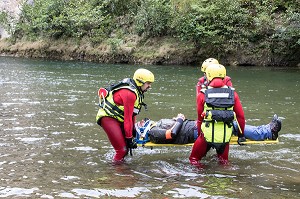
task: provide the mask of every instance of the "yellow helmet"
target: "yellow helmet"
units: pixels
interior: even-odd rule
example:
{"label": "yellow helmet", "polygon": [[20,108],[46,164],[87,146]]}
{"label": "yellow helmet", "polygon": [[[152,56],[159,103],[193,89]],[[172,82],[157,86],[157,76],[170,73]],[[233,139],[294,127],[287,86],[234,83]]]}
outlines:
{"label": "yellow helmet", "polygon": [[150,83],[154,82],[154,76],[152,72],[146,69],[140,68],[141,69],[137,69],[134,74],[133,78],[135,82],[138,85],[136,86],[141,86],[145,83],[148,82],[152,82]]}
{"label": "yellow helmet", "polygon": [[224,66],[220,64],[210,64],[206,69],[206,75],[208,80],[210,81],[215,78],[217,77],[220,78],[224,78],[226,75],[226,70]]}
{"label": "yellow helmet", "polygon": [[201,67],[201,71],[204,73],[206,72],[206,67],[207,69],[208,65],[213,64],[219,64],[218,60],[214,58],[209,58],[207,59],[202,63]]}

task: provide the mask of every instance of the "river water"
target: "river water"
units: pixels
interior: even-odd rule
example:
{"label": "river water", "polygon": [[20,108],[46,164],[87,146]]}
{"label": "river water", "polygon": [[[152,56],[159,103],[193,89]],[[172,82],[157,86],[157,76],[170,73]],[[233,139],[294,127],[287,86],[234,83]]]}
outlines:
{"label": "river water", "polygon": [[[300,69],[281,69],[249,67],[228,68],[227,74],[232,77],[234,86],[238,92],[244,108],[247,124],[257,125],[269,123],[273,115],[277,113],[283,122],[278,144],[264,145],[230,146],[229,166],[219,166],[214,158],[215,151],[211,150],[202,161],[205,165],[205,170],[198,170],[190,165],[188,159],[192,147],[162,147],[151,149],[141,147],[133,151],[133,156],[128,156],[124,165],[112,165],[111,162],[114,152],[104,132],[95,122],[95,116],[97,112],[97,91],[100,86],[105,86],[126,77],[130,77],[139,66],[121,65],[104,65],[96,63],[50,61],[4,57],[0,58],[0,197],[9,198],[300,198],[300,145],[299,119],[300,115]],[[188,119],[196,119],[195,100],[195,84],[201,75],[199,67],[185,66],[143,66],[154,72],[156,80],[150,91],[146,93],[146,101],[149,111],[143,110],[138,119],[149,117],[154,120],[173,117],[178,113],[184,113]]]}

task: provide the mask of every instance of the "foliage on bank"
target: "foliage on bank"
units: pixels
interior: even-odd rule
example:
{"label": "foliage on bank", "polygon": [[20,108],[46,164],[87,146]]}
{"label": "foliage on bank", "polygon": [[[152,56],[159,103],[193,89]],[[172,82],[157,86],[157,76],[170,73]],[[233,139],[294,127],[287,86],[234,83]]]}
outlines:
{"label": "foliage on bank", "polygon": [[274,65],[278,64],[299,63],[300,39],[300,15],[299,11],[300,3],[296,0],[262,0],[258,1],[242,0],[235,1],[229,0],[109,0],[102,1],[94,0],[35,0],[33,4],[24,3],[18,23],[14,26],[6,26],[12,34],[12,41],[24,40],[33,41],[44,39],[58,40],[71,38],[79,42],[83,40],[88,41],[94,46],[104,43],[108,44],[113,52],[117,52],[120,46],[129,35],[138,35],[140,39],[138,41],[139,45],[147,45],[147,41],[156,38],[175,38],[184,42],[192,43],[199,60],[212,55],[224,59],[229,56],[242,58],[247,57],[244,61],[237,64],[247,64],[247,59],[272,60]]}

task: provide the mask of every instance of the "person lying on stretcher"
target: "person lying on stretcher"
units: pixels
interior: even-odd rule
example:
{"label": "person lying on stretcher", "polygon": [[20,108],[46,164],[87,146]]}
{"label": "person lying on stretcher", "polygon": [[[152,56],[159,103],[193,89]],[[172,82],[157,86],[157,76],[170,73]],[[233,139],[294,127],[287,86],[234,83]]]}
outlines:
{"label": "person lying on stretcher", "polygon": [[[156,122],[153,121],[147,118],[141,121],[135,123],[136,137],[136,143],[144,143],[148,141],[158,144],[183,144],[194,143],[198,136],[196,122],[195,120],[190,120],[185,118],[184,114],[179,113],[176,118],[170,119],[162,119]],[[245,125],[244,135],[246,139],[258,141],[267,140],[276,140],[278,137],[278,133],[281,129],[282,122],[281,121],[276,114],[275,114],[269,124],[257,126]],[[233,135],[237,135],[238,129],[238,125],[234,121],[232,131]]]}

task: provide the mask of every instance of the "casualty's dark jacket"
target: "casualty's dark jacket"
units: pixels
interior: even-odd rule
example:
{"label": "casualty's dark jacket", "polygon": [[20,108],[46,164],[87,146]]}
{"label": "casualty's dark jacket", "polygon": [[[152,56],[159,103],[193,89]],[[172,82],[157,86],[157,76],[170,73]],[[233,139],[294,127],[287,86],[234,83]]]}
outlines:
{"label": "casualty's dark jacket", "polygon": [[198,136],[196,124],[194,120],[184,120],[182,124],[181,125],[180,130],[175,134],[177,135],[172,134],[172,139],[167,139],[166,136],[166,131],[172,128],[176,122],[174,119],[160,119],[156,124],[149,132],[150,141],[154,143],[161,144],[181,144],[194,143]]}

